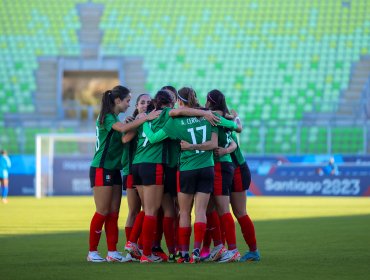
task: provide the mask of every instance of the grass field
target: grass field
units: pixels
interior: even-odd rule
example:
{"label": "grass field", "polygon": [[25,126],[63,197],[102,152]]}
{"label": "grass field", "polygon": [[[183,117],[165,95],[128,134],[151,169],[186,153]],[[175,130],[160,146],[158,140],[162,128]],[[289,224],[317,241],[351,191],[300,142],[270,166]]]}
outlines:
{"label": "grass field", "polygon": [[[263,260],[258,263],[206,264],[190,265],[165,264],[105,263],[97,264],[87,263],[85,259],[88,247],[88,229],[91,217],[94,211],[94,205],[91,197],[65,197],[38,199],[21,197],[11,197],[8,205],[0,204],[0,279],[150,279],[317,279],[370,279],[370,198],[264,197],[253,197],[248,200],[248,210],[255,223],[259,248]],[[123,232],[126,211],[126,202],[124,199],[119,223],[121,231],[119,248],[123,248],[124,243]],[[237,224],[237,237],[239,250],[244,253],[247,249]],[[102,234],[101,250],[103,256],[106,252],[105,239]]]}

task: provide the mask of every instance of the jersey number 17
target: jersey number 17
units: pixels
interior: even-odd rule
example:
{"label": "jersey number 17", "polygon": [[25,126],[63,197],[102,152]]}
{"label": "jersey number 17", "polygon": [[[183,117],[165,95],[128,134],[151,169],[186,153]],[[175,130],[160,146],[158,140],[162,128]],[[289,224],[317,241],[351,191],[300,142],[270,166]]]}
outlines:
{"label": "jersey number 17", "polygon": [[[196,127],[195,130],[198,131],[202,131],[202,143],[206,142],[206,126],[204,125],[205,126]],[[194,128],[189,128],[187,131],[190,133],[192,141],[192,144],[198,144],[195,135]],[[196,153],[201,153],[205,151],[196,150],[195,149]]]}

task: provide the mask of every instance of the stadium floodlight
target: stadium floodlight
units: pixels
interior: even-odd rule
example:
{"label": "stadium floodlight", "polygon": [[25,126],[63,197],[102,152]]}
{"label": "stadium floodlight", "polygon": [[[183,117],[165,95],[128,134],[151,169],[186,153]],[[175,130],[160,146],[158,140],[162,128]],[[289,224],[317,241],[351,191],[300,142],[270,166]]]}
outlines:
{"label": "stadium floodlight", "polygon": [[[79,175],[88,180],[88,165],[94,155],[96,138],[95,134],[91,133],[48,133],[44,134],[38,134],[35,136],[36,148],[36,167],[35,190],[35,197],[40,198],[46,196],[52,196],[55,192],[54,190],[55,184],[60,178],[67,177],[72,177],[66,172],[61,169],[55,170],[54,166],[56,162],[62,162],[65,166],[66,158],[71,162],[75,162],[84,159],[88,164],[84,164]],[[64,186],[67,188],[71,189],[71,186]],[[56,171],[62,174],[55,174]]]}

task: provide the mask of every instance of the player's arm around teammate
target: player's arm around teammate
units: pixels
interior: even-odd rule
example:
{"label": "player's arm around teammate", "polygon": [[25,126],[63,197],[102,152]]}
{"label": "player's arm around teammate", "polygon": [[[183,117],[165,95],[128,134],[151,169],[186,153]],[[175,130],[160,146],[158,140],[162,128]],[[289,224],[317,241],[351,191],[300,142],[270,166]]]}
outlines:
{"label": "player's arm around teammate", "polygon": [[237,145],[233,139],[232,138],[228,147],[217,147],[214,151],[215,156],[220,157],[221,157],[227,154],[232,154],[230,153],[234,152],[237,147]]}
{"label": "player's arm around teammate", "polygon": [[211,111],[194,108],[180,107],[181,108],[172,109],[168,114],[172,117],[181,117],[185,116],[192,117],[203,117],[208,121],[209,121],[211,125],[215,126],[219,123],[220,119],[220,117],[212,113]]}

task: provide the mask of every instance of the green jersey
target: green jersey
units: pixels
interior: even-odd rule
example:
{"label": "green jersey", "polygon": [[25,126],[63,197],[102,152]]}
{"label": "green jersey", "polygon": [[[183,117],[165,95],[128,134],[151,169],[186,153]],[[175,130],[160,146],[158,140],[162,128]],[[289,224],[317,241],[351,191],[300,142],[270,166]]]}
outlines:
{"label": "green jersey", "polygon": [[[234,122],[226,119],[217,114],[216,115],[220,117],[220,122],[218,125],[218,147],[227,148],[230,144],[232,140],[231,135],[231,131],[229,130],[234,130],[237,128],[237,124]],[[232,162],[232,158],[231,158],[230,154],[226,154],[220,157],[214,157],[215,162]]]}
{"label": "green jersey", "polygon": [[[143,129],[143,124],[137,129],[138,137],[137,146],[133,162],[133,164],[144,163],[167,163],[167,150],[163,148],[163,142],[151,144],[146,136]],[[149,123],[151,129],[155,132],[162,128],[168,120],[170,118],[169,115],[170,108],[164,108],[158,118]]]}
{"label": "green jersey", "polygon": [[123,149],[122,158],[121,163],[122,161],[122,169],[123,175],[128,175],[132,173],[131,169],[135,150],[136,150],[136,141],[137,141],[136,137],[133,139],[128,143],[123,144]]}
{"label": "green jersey", "polygon": [[[180,117],[176,118],[170,118],[166,124],[163,128],[163,130],[170,138],[175,139],[181,139],[193,144],[200,144],[211,140],[212,132],[217,132],[217,128],[212,126],[208,121],[203,118],[191,117]],[[213,151],[187,150],[182,150],[180,156],[180,171],[193,170],[206,167],[214,166],[213,156]]]}
{"label": "green jersey", "polygon": [[91,165],[93,167],[98,167],[108,169],[122,169],[121,158],[123,150],[123,145],[121,139],[122,134],[111,127],[115,124],[120,121],[117,115],[113,114],[106,114],[103,125],[99,123],[99,116],[96,122],[96,151],[93,159]]}
{"label": "green jersey", "polygon": [[168,166],[171,167],[176,167],[179,165],[179,161],[181,150],[180,141],[178,140],[165,139],[164,141],[164,145],[165,145],[167,149],[168,159]]}
{"label": "green jersey", "polygon": [[231,154],[232,159],[234,164],[237,166],[243,165],[246,162],[244,157],[241,151],[237,137],[237,136],[236,132],[232,132],[231,137],[237,145],[237,146],[236,150],[232,153]]}

